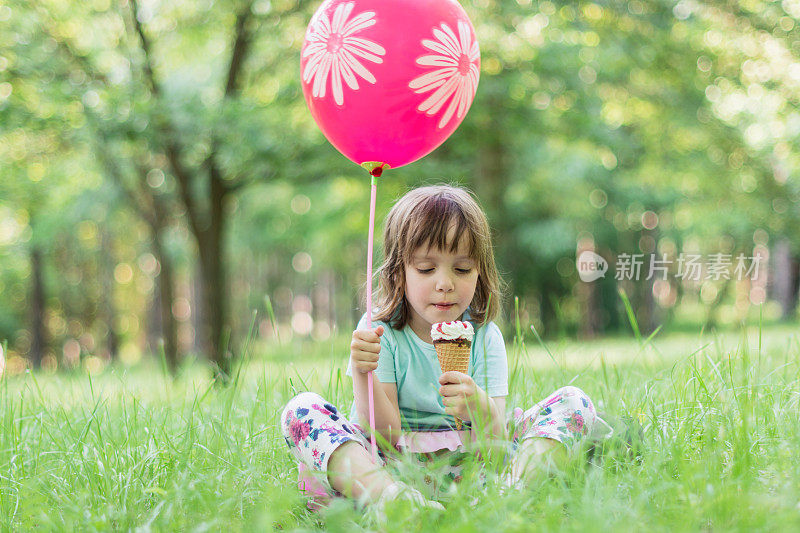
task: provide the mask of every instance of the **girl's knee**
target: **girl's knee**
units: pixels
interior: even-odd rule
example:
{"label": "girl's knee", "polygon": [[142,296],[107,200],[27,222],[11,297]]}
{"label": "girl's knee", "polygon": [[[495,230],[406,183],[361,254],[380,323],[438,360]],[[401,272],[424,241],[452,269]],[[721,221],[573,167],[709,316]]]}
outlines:
{"label": "girl's knee", "polygon": [[556,393],[560,395],[563,403],[567,404],[570,408],[584,412],[588,409],[594,412],[594,408],[590,398],[582,389],[574,386],[566,386],[557,390]]}
{"label": "girl's knee", "polygon": [[283,410],[284,415],[289,411],[299,408],[305,408],[310,409],[312,404],[318,404],[326,402],[319,394],[308,391],[299,393],[289,400]]}
{"label": "girl's knee", "polygon": [[593,403],[587,394],[580,388],[573,386],[567,386],[558,390],[562,397],[566,408],[565,419],[568,428],[574,432],[579,433],[584,435],[591,434],[596,421],[596,412]]}
{"label": "girl's knee", "polygon": [[311,411],[312,405],[316,404],[320,405],[326,402],[319,394],[312,392],[301,392],[290,399],[285,406],[281,414],[281,426],[285,437],[288,436],[292,419],[300,418]]}
{"label": "girl's knee", "polygon": [[571,385],[567,385],[569,386],[564,386],[558,389],[556,393],[560,394],[565,397],[574,397],[578,396],[585,395],[585,394],[581,388]]}

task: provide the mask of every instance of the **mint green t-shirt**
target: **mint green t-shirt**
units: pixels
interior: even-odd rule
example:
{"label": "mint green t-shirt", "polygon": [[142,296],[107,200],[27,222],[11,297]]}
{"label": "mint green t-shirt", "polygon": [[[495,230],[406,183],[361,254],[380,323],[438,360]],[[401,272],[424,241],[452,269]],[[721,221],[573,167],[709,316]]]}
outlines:
{"label": "mint green t-shirt", "polygon": [[[402,429],[409,431],[432,431],[454,429],[454,417],[445,414],[438,380],[442,373],[434,346],[420,339],[408,324],[401,330],[395,330],[383,321],[373,321],[372,328],[384,325],[379,361],[374,375],[381,383],[396,383]],[[472,345],[468,374],[480,388],[484,389],[490,397],[508,396],[508,367],[506,349],[501,332],[495,322],[490,322],[476,329]],[[358,417],[354,401],[350,413],[350,420],[356,422]],[[366,313],[359,322],[357,329],[366,329]],[[348,359],[347,375],[352,377],[352,370]],[[469,314],[467,310],[462,320],[469,321]]]}

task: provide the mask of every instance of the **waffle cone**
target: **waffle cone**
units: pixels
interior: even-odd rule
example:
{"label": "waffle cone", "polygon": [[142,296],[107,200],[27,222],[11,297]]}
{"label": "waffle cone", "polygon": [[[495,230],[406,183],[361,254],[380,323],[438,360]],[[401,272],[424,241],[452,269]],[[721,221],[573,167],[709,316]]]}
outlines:
{"label": "waffle cone", "polygon": [[[457,371],[466,374],[468,370],[471,347],[470,341],[461,341],[459,342],[434,342],[435,347],[440,364],[442,372]],[[462,430],[462,421],[456,417],[455,420],[457,430]]]}

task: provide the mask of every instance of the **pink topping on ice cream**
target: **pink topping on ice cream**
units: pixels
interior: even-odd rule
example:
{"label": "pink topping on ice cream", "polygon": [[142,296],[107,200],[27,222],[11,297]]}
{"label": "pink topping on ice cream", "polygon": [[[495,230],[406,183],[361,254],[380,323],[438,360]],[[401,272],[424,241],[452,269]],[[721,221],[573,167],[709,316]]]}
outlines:
{"label": "pink topping on ice cream", "polygon": [[433,324],[431,330],[431,337],[433,342],[445,340],[453,340],[464,339],[472,343],[474,332],[472,324],[468,322],[456,321]]}

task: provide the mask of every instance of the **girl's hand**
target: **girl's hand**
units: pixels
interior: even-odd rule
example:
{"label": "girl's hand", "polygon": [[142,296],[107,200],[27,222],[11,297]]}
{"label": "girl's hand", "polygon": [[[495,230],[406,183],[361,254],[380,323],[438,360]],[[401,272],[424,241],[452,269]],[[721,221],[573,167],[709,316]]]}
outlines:
{"label": "girl's hand", "polygon": [[380,349],[380,337],[384,332],[384,327],[381,325],[374,329],[354,330],[351,345],[351,364],[353,369],[361,373],[367,373],[376,369],[378,364]]}
{"label": "girl's hand", "polygon": [[443,403],[445,407],[445,413],[455,416],[464,421],[472,421],[472,414],[476,413],[482,398],[485,394],[481,388],[477,386],[471,377],[463,373],[454,371],[442,373],[439,379],[440,387],[439,392],[443,399]]}

